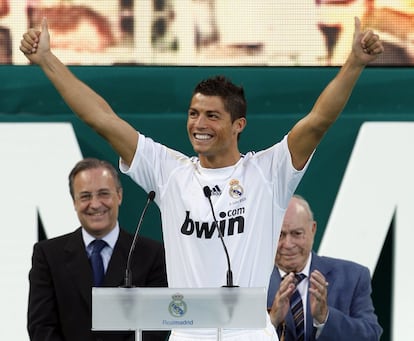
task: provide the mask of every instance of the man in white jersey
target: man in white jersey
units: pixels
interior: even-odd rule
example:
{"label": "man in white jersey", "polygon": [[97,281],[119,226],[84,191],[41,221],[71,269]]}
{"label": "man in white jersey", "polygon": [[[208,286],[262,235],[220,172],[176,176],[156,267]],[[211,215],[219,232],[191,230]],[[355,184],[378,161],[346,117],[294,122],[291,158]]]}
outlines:
{"label": "man in white jersey", "polygon": [[[238,139],[246,124],[246,103],[243,89],[233,84],[224,77],[215,77],[201,82],[195,87],[188,112],[187,129],[189,138],[198,157],[191,158],[154,141],[140,133],[128,123],[115,114],[107,102],[72,74],[57,58],[50,49],[47,21],[43,20],[41,30],[30,29],[23,37],[20,48],[30,61],[39,65],[73,111],[86,123],[107,140],[121,157],[120,168],[146,191],[154,190],[157,194],[155,200],[161,211],[169,287],[197,288],[208,287],[219,287],[226,283],[227,265],[212,212],[214,210],[220,232],[222,231],[231,261],[235,284],[241,287],[267,287],[285,209],[301,178],[315,149],[325,133],[337,118],[345,105],[359,76],[367,64],[375,59],[384,50],[379,37],[370,30],[361,33],[360,20],[355,18],[355,35],[351,52],[346,62],[337,75],[320,95],[310,113],[300,120],[280,142],[263,151],[241,154],[238,147]],[[245,341],[278,340],[275,331],[269,320],[264,330],[223,330],[223,340]],[[171,332],[170,340],[179,341],[200,340],[216,340],[216,332],[211,330],[178,329]],[[206,197],[204,187],[211,191],[212,210]]]}

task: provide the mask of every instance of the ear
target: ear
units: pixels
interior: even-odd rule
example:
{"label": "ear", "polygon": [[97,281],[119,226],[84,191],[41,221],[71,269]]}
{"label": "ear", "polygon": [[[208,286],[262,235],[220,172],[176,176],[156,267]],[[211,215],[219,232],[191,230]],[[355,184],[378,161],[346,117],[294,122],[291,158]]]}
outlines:
{"label": "ear", "polygon": [[238,134],[242,132],[247,124],[247,121],[245,117],[241,117],[241,118],[236,119],[233,123],[234,128]]}
{"label": "ear", "polygon": [[123,194],[123,190],[121,187],[118,191],[117,196],[118,194],[119,203],[119,207],[122,203]]}
{"label": "ear", "polygon": [[316,221],[313,221],[312,226],[312,232],[314,236],[316,233],[317,228],[317,224]]}

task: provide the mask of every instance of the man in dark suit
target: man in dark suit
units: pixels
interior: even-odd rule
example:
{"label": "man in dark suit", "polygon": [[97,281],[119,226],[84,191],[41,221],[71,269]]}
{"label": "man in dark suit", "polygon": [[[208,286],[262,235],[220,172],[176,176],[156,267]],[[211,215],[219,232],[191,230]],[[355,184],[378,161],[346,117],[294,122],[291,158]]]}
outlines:
{"label": "man in dark suit", "polygon": [[[32,341],[115,341],[134,340],[134,333],[130,332],[121,333],[91,332],[91,307],[92,299],[91,290],[94,285],[94,277],[90,261],[94,240],[99,239],[107,242],[100,253],[105,273],[101,286],[116,287],[123,285],[126,265],[133,236],[120,228],[118,222],[118,213],[122,200],[122,187],[117,171],[110,163],[98,159],[88,158],[77,163],[69,175],[69,188],[81,227],[71,233],[35,244],[32,259],[32,267],[29,274],[30,287],[28,309],[28,332]],[[167,287],[164,251],[163,244],[147,238],[138,237],[131,264],[132,268],[132,284],[138,287]],[[143,341],[165,341],[168,332],[143,332]]]}
{"label": "man in dark suit", "polygon": [[[371,281],[369,269],[356,263],[344,260],[327,257],[321,257],[312,251],[316,227],[312,212],[308,203],[302,197],[295,195],[290,201],[284,217],[282,228],[275,259],[275,266],[272,273],[269,286],[267,303],[272,323],[276,327],[280,340],[293,341],[299,340],[312,341],[379,340],[382,333],[382,329],[377,320],[371,296]],[[304,317],[304,338],[299,337],[300,330],[296,328],[290,304],[291,298],[295,296],[295,291],[299,292],[301,297]],[[305,275],[303,280],[294,279],[301,275]]]}

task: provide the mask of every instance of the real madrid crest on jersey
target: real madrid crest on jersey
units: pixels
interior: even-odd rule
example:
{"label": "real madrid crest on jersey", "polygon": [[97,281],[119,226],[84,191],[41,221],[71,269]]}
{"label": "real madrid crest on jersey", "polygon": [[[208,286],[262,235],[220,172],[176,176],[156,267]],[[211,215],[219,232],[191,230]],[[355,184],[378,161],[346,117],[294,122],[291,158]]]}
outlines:
{"label": "real madrid crest on jersey", "polygon": [[169,305],[168,309],[170,313],[173,317],[182,317],[187,311],[187,305],[183,300],[183,295],[178,293],[172,296],[172,300]]}
{"label": "real madrid crest on jersey", "polygon": [[236,199],[240,198],[243,194],[244,190],[242,186],[240,185],[238,180],[234,179],[232,179],[229,184],[229,194],[232,198]]}

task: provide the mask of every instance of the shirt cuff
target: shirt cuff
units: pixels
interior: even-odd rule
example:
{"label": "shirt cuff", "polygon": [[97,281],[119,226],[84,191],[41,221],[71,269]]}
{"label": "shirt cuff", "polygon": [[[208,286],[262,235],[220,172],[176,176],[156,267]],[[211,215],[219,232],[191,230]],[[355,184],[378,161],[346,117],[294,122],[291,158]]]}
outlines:
{"label": "shirt cuff", "polygon": [[329,316],[329,310],[328,312],[325,321],[322,323],[320,323],[314,319],[313,320],[313,327],[317,328],[316,329],[316,333],[315,338],[317,339],[321,333],[324,327]]}

